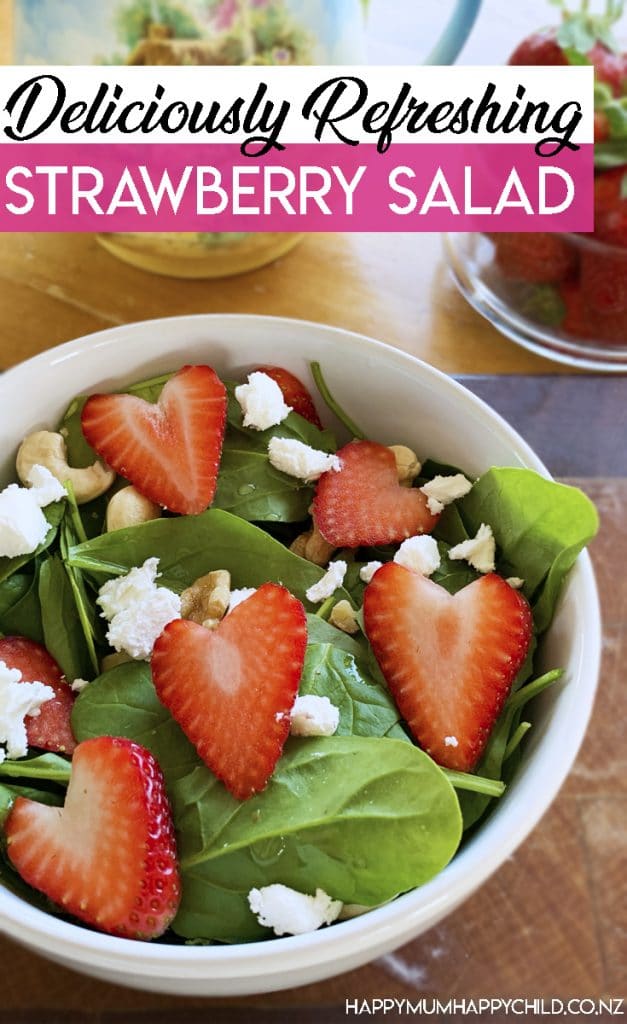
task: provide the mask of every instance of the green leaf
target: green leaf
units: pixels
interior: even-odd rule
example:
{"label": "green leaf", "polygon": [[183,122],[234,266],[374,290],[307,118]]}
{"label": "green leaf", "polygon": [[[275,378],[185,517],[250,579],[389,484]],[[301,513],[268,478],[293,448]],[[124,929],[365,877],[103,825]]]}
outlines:
{"label": "green leaf", "polygon": [[71,681],[78,678],[89,678],[94,672],[76,606],[74,594],[65,568],[59,557],[55,555],[46,559],[41,566],[39,581],[39,592],[45,646],[58,663],[67,679]]}
{"label": "green leaf", "polygon": [[462,826],[456,794],[440,769],[421,751],[407,743],[390,740],[383,744],[375,738],[338,736],[314,740],[290,740],[265,791],[242,804],[235,801],[208,770],[200,766],[173,786],[183,882],[183,901],[172,928],[182,937],[243,941],[265,936],[248,908],[247,893],[254,887],[279,882],[304,892],[313,892],[318,885],[336,899],[373,906],[428,881],[448,863],[458,846]]}
{"label": "green leaf", "polygon": [[594,151],[594,159],[595,169],[600,170],[604,170],[622,166],[627,163],[627,139],[619,139],[595,144]]}
{"label": "green leaf", "polygon": [[344,426],[352,439],[365,439],[366,435],[356,424],[344,410],[333,396],[327,384],[320,365],[317,361],[310,364],[311,372],[319,392],[324,402],[329,409]]}
{"label": "green leaf", "polygon": [[62,806],[64,801],[64,797],[62,793],[46,790],[42,790],[24,786],[0,784],[0,828],[3,827],[14,801],[17,797],[21,797],[32,800],[52,806]]}
{"label": "green leaf", "polygon": [[[305,599],[305,591],[324,575],[323,569],[299,557],[256,526],[221,510],[211,509],[199,515],[160,519],[104,535],[70,549],[68,564],[94,572],[94,561],[106,562],[126,572],[133,566],[142,565],[148,557],[158,557],[162,584],[180,592],[198,578],[215,569],[229,569],[233,588],[257,587],[268,581],[281,583],[310,608],[315,607]],[[338,600],[349,596],[341,587],[336,593]],[[101,575],[112,575],[106,569]]]}
{"label": "green leaf", "polygon": [[12,558],[0,557],[0,582],[6,579],[51,546],[57,535],[58,529],[65,512],[65,500],[51,504],[42,510],[50,526],[45,538],[35,551],[30,554],[18,556]]}
{"label": "green leaf", "polygon": [[23,779],[41,779],[65,784],[69,782],[71,771],[71,762],[56,754],[47,752],[33,757],[15,760],[6,760],[0,763],[0,777]]}
{"label": "green leaf", "polygon": [[38,592],[38,571],[37,566],[33,575],[16,573],[4,580],[0,585],[0,632],[6,635],[20,635],[39,643],[44,641],[41,610]]}
{"label": "green leaf", "polygon": [[78,742],[103,735],[114,735],[132,739],[148,748],[158,761],[169,783],[192,770],[199,762],[195,749],[157,697],[152,681],[150,666],[145,662],[129,662],[120,665],[101,675],[79,694],[72,711],[72,730]]}
{"label": "green leaf", "polygon": [[466,496],[458,502],[459,511],[470,534],[474,534],[483,522],[492,527],[499,553],[499,569],[505,576],[514,575],[525,579],[524,594],[532,600],[535,626],[539,634],[547,629],[551,622],[564,579],[581,551],[598,531],[598,515],[592,502],[579,489],[549,480],[529,469],[493,468],[481,477]]}
{"label": "green leaf", "polygon": [[327,643],[308,644],[299,690],[300,695],[326,696],[340,711],[340,720],[336,735],[384,736],[400,719],[400,715],[388,691],[358,666],[353,654]]}

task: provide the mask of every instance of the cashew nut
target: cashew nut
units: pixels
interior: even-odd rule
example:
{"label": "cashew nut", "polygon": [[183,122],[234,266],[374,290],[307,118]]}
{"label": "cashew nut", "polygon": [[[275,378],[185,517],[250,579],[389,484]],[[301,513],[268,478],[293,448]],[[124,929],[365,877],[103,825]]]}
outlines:
{"label": "cashew nut", "polygon": [[326,566],[335,549],[322,535],[314,522],[312,529],[298,536],[291,545],[290,549],[301,557],[317,565]]}
{"label": "cashew nut", "polygon": [[161,514],[161,507],[144,496],[133,487],[129,485],[113,495],[108,504],[106,515],[106,530],[109,532],[131,526],[137,525],[159,518]]}
{"label": "cashew nut", "polygon": [[417,477],[421,469],[421,464],[413,450],[406,446],[402,445],[393,445],[388,448],[393,453],[396,463],[398,482],[405,486],[411,486],[412,481]]}
{"label": "cashew nut", "polygon": [[230,599],[230,586],[231,582],[230,573],[225,570],[215,570],[199,578],[181,594],[181,617],[197,623],[209,629],[216,628],[228,610]]}
{"label": "cashew nut", "polygon": [[359,628],[355,612],[348,600],[343,600],[339,601],[333,608],[328,620],[332,625],[349,634],[354,634],[358,632]]}
{"label": "cashew nut", "polygon": [[48,431],[36,431],[25,438],[18,451],[16,465],[18,476],[25,485],[28,481],[28,475],[33,466],[38,465],[44,466],[62,484],[71,483],[77,503],[83,504],[97,498],[108,490],[115,480],[116,473],[98,459],[92,465],[84,468],[73,468],[68,465],[66,441],[61,434]]}

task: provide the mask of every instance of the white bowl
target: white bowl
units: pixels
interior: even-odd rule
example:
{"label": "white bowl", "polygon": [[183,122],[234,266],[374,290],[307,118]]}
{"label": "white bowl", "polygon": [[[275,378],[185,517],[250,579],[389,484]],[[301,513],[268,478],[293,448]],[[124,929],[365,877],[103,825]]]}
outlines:
{"label": "white bowl", "polygon": [[[488,821],[440,875],[422,887],[369,914],[312,934],[234,946],[192,947],[152,944],[115,938],[55,919],[0,888],[0,928],[11,938],[60,963],[99,978],[142,989],[185,995],[241,995],[294,987],[347,971],[391,950],[436,924],[472,893],[510,856],[544,814],[571,768],[587,726],[597,682],[600,652],[600,625],[596,587],[589,557],[584,553],[573,569],[542,652],[545,665],[566,667],[566,683],[544,693],[534,704],[535,720],[516,779]],[[450,378],[406,354],[368,338],[315,323],[256,316],[220,315],[173,318],[118,327],[54,348],[14,368],[0,377],[0,406],[2,410],[0,479],[6,482],[14,475],[14,452],[25,434],[38,426],[53,427],[74,394],[99,388],[113,388],[192,362],[209,362],[220,373],[233,374],[261,363],[281,364],[307,379],[309,360],[319,360],[335,396],[370,436],[385,443],[406,442],[421,454],[462,466],[469,474],[479,474],[493,465],[526,466],[549,475],[538,457],[500,416]]]}

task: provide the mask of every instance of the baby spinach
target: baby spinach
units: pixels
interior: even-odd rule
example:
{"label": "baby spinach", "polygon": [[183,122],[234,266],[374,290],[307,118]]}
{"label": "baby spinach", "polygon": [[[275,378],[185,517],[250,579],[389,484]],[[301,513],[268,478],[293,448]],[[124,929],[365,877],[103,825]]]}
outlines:
{"label": "baby spinach", "polygon": [[545,631],[551,623],[560,591],[565,578],[582,549],[597,534],[598,516],[593,503],[579,489],[549,480],[531,470],[505,467],[489,469],[474,485],[472,489],[458,504],[460,514],[470,534],[474,534],[483,521],[492,527],[500,556],[499,570],[506,576],[513,575],[524,578],[524,593],[532,602],[537,633]]}
{"label": "baby spinach", "polygon": [[49,805],[54,806],[62,806],[64,801],[63,793],[37,789],[30,787],[10,784],[8,785],[2,784],[0,787],[0,827],[3,826],[14,802],[17,797],[21,797]]}
{"label": "baby spinach", "polygon": [[383,736],[401,719],[398,710],[388,691],[358,667],[354,655],[327,642],[308,645],[299,691],[300,695],[326,696],[340,711],[340,720],[336,735]]}
{"label": "baby spinach", "polygon": [[42,562],[39,579],[39,596],[41,604],[42,620],[45,646],[58,663],[67,679],[71,681],[77,678],[89,678],[93,673],[93,666],[77,610],[74,592],[69,580],[65,566],[58,556],[54,555]]}
{"label": "baby spinach", "polygon": [[32,575],[16,573],[0,583],[0,632],[6,635],[20,635],[39,643],[44,643],[41,610],[38,591],[38,569],[35,561],[35,570]]}
{"label": "baby spinach", "polygon": [[6,760],[0,763],[0,777],[20,779],[38,779],[65,784],[69,782],[71,771],[71,762],[54,753],[47,752],[41,754],[16,760]]}
{"label": "baby spinach", "polygon": [[308,893],[319,886],[336,899],[373,906],[426,882],[446,865],[457,849],[462,829],[457,796],[442,772],[427,755],[409,743],[358,736],[338,736],[320,739],[290,740],[264,793],[239,804],[204,766],[199,766],[173,786],[183,885],[182,903],[172,928],[181,937],[244,941],[267,935],[250,912],[246,896],[252,887],[279,882]]}
{"label": "baby spinach", "polygon": [[[314,607],[305,599],[305,591],[322,577],[324,570],[296,555],[258,527],[222,510],[211,509],[199,515],[161,519],[110,533],[71,548],[68,555],[69,565],[101,576],[110,575],[115,571],[124,572],[154,556],[159,558],[160,583],[181,592],[199,577],[213,570],[222,568],[230,571],[234,588],[257,587],[267,581],[280,582],[309,607]],[[338,598],[347,598],[348,594],[341,588],[336,592]],[[108,563],[108,568],[98,568],[98,562]]]}
{"label": "baby spinach", "polygon": [[50,527],[43,541],[33,553],[9,558],[5,556],[0,558],[0,582],[5,580],[50,547],[56,538],[60,524],[64,516],[65,510],[65,500],[48,505],[43,511],[44,515],[48,522]]}
{"label": "baby spinach", "polygon": [[199,762],[195,749],[157,697],[152,681],[150,666],[145,662],[129,662],[120,665],[101,675],[80,693],[72,711],[72,729],[78,742],[102,735],[113,735],[127,737],[147,747],[157,759],[169,783],[190,771]]}

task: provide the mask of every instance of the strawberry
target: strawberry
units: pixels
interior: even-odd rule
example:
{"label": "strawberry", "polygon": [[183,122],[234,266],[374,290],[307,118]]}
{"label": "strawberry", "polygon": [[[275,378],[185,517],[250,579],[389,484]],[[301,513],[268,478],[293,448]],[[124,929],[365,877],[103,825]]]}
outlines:
{"label": "strawberry", "polygon": [[568,65],[568,59],[557,40],[555,28],[548,28],[533,33],[520,42],[509,58],[508,64],[514,66],[557,66]]}
{"label": "strawberry", "polygon": [[163,934],[177,911],[180,893],[180,885],[173,825],[162,773],[150,751],[129,740],[104,736],[79,743],[74,754],[71,778],[63,810],[20,797],[16,800],[5,825],[8,859],[26,882],[49,897],[59,907],[99,930],[123,937],[149,939]]}
{"label": "strawberry", "polygon": [[557,234],[541,233],[509,233],[505,232],[495,236],[495,259],[503,274],[508,278],[533,283],[558,283],[566,279],[576,267],[576,255],[572,247],[567,244],[563,237]]}
{"label": "strawberry", "polygon": [[583,299],[593,315],[606,315],[611,316],[622,315],[627,327],[627,252],[616,248],[598,251],[594,249],[583,252],[581,263],[581,288]]}
{"label": "strawberry", "polygon": [[190,514],[200,513],[210,505],[214,496],[225,426],[227,400],[224,385],[209,366],[184,366],[167,382],[157,403],[150,403],[134,395],[124,394],[93,395],[86,401],[82,414],[82,427],[85,437],[105,461],[149,499],[177,513]]}
{"label": "strawberry", "polygon": [[403,487],[399,484],[394,456],[389,448],[371,441],[353,441],[337,452],[342,468],[324,473],[318,481],[313,509],[315,523],[325,539],[335,547],[376,546],[399,542],[411,536],[432,531],[439,517],[430,513],[425,495],[416,488]]}
{"label": "strawberry", "polygon": [[532,616],[525,598],[494,573],[483,576],[453,595],[431,580],[390,561],[379,569],[366,589],[364,601],[365,630],[392,695],[418,743],[440,765],[462,771],[471,771],[478,761],[527,652],[532,634]]}
{"label": "strawberry", "polygon": [[606,142],[610,137],[610,124],[607,116],[604,111],[595,111],[594,116],[594,143]]}
{"label": "strawberry", "polygon": [[312,396],[300,379],[282,367],[270,366],[257,366],[257,372],[261,372],[272,378],[278,385],[283,395],[285,403],[301,416],[320,429],[322,429],[322,425],[315,407]]}
{"label": "strawberry", "polygon": [[167,626],[155,644],[151,662],[154,685],[159,698],[195,746],[201,758],[237,799],[243,800],[264,789],[280,756],[290,728],[290,711],[296,697],[303,666],[307,637],[305,610],[301,603],[282,586],[267,582],[225,617],[216,629],[210,630],[189,620],[175,620]]}
{"label": "strawberry", "polygon": [[595,69],[595,79],[610,86],[615,96],[619,97],[625,93],[627,80],[627,54],[616,52],[601,41],[597,40],[586,56]]}
{"label": "strawberry", "polygon": [[606,242],[623,247],[627,247],[627,164],[604,172],[596,176],[594,186],[595,237]]}
{"label": "strawberry", "polygon": [[43,646],[24,637],[16,636],[0,637],[0,659],[9,668],[20,670],[23,682],[40,682],[54,689],[55,696],[42,705],[38,716],[26,716],[26,729],[28,744],[44,750],[72,755],[76,745],[71,726],[71,714],[75,697],[58,664]]}
{"label": "strawberry", "polygon": [[593,331],[590,325],[590,317],[578,282],[568,281],[559,286],[560,296],[564,305],[564,315],[560,326],[563,332],[574,337],[592,339]]}

